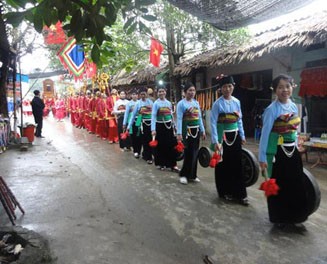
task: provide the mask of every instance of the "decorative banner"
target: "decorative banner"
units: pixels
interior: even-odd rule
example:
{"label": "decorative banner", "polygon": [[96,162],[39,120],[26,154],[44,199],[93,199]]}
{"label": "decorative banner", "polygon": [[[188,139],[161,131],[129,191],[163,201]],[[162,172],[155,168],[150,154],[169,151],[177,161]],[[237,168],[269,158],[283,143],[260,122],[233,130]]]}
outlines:
{"label": "decorative banner", "polygon": [[44,26],[43,31],[45,44],[50,45],[57,44],[61,44],[65,42],[67,38],[63,29],[62,28],[62,24],[59,20],[56,24],[57,25],[51,25],[50,27]]}
{"label": "decorative banner", "polygon": [[164,50],[163,47],[159,41],[152,37],[151,38],[150,56],[150,63],[152,63],[155,67],[159,67],[160,63],[160,56],[163,50]]}
{"label": "decorative banner", "polygon": [[304,69],[301,74],[301,78],[299,96],[303,97],[306,96],[320,96],[322,97],[327,96],[327,67],[324,67],[320,68]]}
{"label": "decorative banner", "polygon": [[87,78],[91,78],[96,75],[97,71],[97,67],[96,64],[88,60],[85,60],[85,71]]}
{"label": "decorative banner", "polygon": [[75,78],[75,80],[83,78],[82,77],[82,75],[85,69],[85,58],[83,49],[81,45],[77,45],[76,42],[75,38],[71,37],[70,37],[67,42],[63,45],[57,54],[60,60],[63,65]]}

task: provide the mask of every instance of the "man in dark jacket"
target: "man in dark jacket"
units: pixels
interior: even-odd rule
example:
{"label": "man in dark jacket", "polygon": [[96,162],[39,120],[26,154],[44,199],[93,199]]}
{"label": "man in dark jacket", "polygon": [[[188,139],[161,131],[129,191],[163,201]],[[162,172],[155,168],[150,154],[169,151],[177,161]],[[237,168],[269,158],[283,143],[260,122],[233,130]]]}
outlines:
{"label": "man in dark jacket", "polygon": [[31,103],[32,107],[33,117],[34,115],[35,122],[37,125],[36,129],[35,134],[36,137],[43,138],[42,134],[43,120],[43,110],[45,107],[45,105],[43,101],[40,97],[40,91],[35,89],[34,94],[35,95]]}

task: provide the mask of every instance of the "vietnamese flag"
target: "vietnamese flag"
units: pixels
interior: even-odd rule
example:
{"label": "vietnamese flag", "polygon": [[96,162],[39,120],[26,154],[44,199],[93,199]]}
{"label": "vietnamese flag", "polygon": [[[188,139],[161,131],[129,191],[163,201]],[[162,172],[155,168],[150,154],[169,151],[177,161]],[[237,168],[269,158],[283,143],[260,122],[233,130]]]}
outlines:
{"label": "vietnamese flag", "polygon": [[152,37],[151,38],[150,56],[150,63],[152,63],[155,67],[159,67],[160,61],[160,56],[163,50],[163,47],[159,41]]}

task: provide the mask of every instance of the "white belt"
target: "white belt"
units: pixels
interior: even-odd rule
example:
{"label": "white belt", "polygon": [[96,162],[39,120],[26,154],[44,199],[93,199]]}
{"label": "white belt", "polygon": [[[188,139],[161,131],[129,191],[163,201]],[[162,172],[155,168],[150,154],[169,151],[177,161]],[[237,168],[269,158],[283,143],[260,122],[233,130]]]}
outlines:
{"label": "white belt", "polygon": [[238,131],[238,127],[237,129],[225,130],[223,131],[229,133],[230,132],[234,132]]}
{"label": "white belt", "polygon": [[295,142],[291,142],[289,143],[283,143],[282,146],[289,147],[294,146],[297,144]]}

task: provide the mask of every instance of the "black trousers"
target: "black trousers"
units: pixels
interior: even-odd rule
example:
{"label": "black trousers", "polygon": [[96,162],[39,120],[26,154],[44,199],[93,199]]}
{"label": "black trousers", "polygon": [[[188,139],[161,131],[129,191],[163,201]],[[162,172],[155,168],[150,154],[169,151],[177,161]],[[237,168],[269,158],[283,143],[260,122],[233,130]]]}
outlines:
{"label": "black trousers", "polygon": [[36,125],[37,123],[35,134],[36,137],[38,137],[42,136],[43,121],[43,117],[42,116],[40,117],[34,117],[35,121]]}
{"label": "black trousers", "polygon": [[143,159],[149,161],[147,160],[152,160],[152,154],[153,156],[152,149],[149,145],[150,141],[152,140],[151,127],[150,125],[147,125],[143,123],[143,132],[141,136],[142,140],[142,144],[143,148],[142,157]]}
{"label": "black trousers", "polygon": [[184,140],[185,149],[184,150],[184,159],[182,168],[180,172],[180,177],[185,177],[188,179],[194,180],[197,176],[197,171],[198,155],[200,140],[200,133],[197,128],[192,128],[191,130],[191,134],[194,135],[197,133],[197,136],[194,138],[191,136]]}
{"label": "black trousers", "polygon": [[123,134],[123,122],[124,116],[122,115],[121,114],[118,118],[118,123],[117,121],[118,128],[119,142],[120,148],[130,148],[131,146],[130,137],[128,137],[124,140],[122,140],[120,135],[121,135],[122,132]]}
{"label": "black trousers", "polygon": [[[272,174],[271,178],[275,179],[280,188],[278,195],[267,197],[269,218],[272,223],[301,223],[307,220],[308,215],[307,208],[307,203],[308,199],[306,189],[305,190],[302,159],[296,147],[292,156],[288,157],[279,145],[275,157],[275,162],[273,163]],[[285,147],[287,151],[291,152],[293,147]]]}
{"label": "black trousers", "polygon": [[142,144],[141,132],[139,131],[139,127],[136,126],[134,121],[134,123],[132,127],[132,134],[130,135],[132,143],[133,151],[133,153],[136,153],[141,154]]}
{"label": "black trousers", "polygon": [[[176,138],[174,135],[173,127],[171,122],[169,122],[165,124],[163,123],[156,123],[156,139],[158,142],[158,144],[156,148],[154,148],[155,165],[158,166],[164,166],[168,168],[172,168],[177,165],[176,160],[176,158],[177,154],[175,149],[173,148],[176,146],[177,142]],[[170,128],[165,127],[167,126],[170,127]]]}
{"label": "black trousers", "polygon": [[223,197],[226,195],[231,195],[235,198],[240,199],[247,197],[245,183],[242,171],[242,154],[241,139],[239,135],[235,135],[236,132],[225,133],[226,138],[229,142],[233,141],[234,137],[236,136],[235,142],[230,146],[223,142],[223,161],[217,164],[215,168],[215,181],[217,190],[219,197]]}

